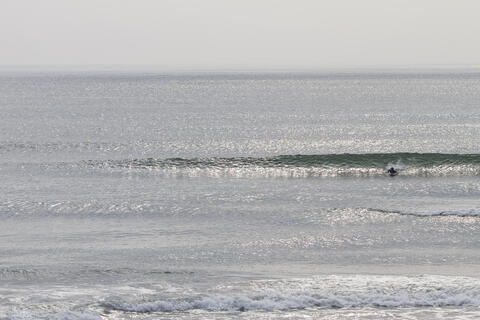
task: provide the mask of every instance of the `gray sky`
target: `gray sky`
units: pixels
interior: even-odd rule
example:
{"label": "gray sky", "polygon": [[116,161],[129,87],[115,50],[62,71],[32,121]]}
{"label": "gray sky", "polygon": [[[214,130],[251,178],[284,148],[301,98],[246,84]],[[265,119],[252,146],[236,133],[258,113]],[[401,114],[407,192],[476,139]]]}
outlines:
{"label": "gray sky", "polygon": [[257,69],[278,69],[420,65],[480,65],[480,1],[474,0],[271,0],[0,0],[0,65],[88,65],[92,64],[153,65],[166,69],[234,69],[238,68]]}

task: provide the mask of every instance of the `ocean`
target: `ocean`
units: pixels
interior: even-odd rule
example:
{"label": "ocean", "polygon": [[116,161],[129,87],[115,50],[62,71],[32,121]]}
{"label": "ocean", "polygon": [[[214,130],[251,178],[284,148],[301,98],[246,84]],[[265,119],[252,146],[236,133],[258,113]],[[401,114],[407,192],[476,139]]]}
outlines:
{"label": "ocean", "polygon": [[[444,69],[427,71],[416,70],[300,73],[198,73],[23,71],[3,71],[0,78],[0,319],[435,319],[479,319],[480,311],[480,72]],[[399,172],[394,178],[386,173],[391,166]]]}

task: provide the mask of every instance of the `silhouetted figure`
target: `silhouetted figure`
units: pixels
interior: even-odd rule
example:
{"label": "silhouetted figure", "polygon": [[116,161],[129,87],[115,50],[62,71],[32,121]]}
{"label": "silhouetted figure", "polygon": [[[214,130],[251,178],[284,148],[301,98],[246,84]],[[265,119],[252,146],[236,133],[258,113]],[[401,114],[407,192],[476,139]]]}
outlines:
{"label": "silhouetted figure", "polygon": [[392,176],[397,174],[398,173],[392,166],[388,171],[388,173]]}

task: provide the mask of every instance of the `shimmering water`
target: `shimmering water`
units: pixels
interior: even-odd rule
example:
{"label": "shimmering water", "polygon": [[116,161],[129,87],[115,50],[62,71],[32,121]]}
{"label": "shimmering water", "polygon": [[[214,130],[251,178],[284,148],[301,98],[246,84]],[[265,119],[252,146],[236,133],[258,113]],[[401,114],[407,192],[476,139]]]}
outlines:
{"label": "shimmering water", "polygon": [[[304,318],[321,319],[475,319],[480,317],[480,121],[480,73],[426,73],[220,74],[58,73],[11,73],[0,74],[0,319],[260,319]],[[385,173],[392,165],[400,172],[393,178]]]}

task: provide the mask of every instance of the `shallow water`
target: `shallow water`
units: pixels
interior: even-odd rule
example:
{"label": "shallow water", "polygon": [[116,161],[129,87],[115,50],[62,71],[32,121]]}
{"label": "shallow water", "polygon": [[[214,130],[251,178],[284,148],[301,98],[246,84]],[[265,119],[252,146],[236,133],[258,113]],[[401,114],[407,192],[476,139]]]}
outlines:
{"label": "shallow water", "polygon": [[[0,319],[212,319],[304,318],[327,319],[452,319],[474,319],[480,317],[480,201],[480,108],[480,75],[475,73],[269,74],[186,74],[12,73],[0,75],[0,294]],[[384,173],[391,165],[399,170],[399,175],[391,178]]]}

